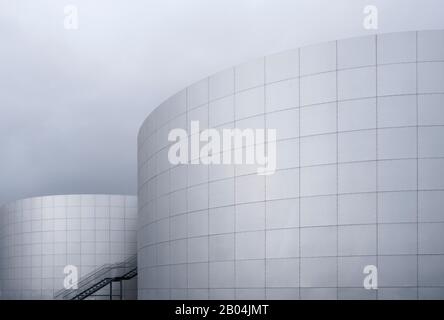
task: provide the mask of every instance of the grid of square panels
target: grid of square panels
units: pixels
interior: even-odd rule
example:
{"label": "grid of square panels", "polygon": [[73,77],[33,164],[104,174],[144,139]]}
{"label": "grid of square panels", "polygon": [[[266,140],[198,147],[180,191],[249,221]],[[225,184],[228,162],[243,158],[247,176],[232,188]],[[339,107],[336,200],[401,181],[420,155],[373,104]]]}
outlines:
{"label": "grid of square panels", "polygon": [[[139,133],[139,221],[138,225],[139,299],[381,299],[417,299],[444,298],[444,201],[444,36],[444,31],[421,31],[378,35],[330,42],[294,50],[255,60],[240,66],[228,69],[194,84],[167,100],[147,118]],[[258,176],[255,165],[170,165],[168,133],[175,128],[189,129],[192,120],[198,120],[201,128],[277,128],[277,171],[272,176]],[[364,269],[368,264],[378,267],[378,290],[363,289]]]}
{"label": "grid of square panels", "polygon": [[[113,195],[62,195],[31,198],[17,201],[4,206],[0,210],[0,274],[2,299],[53,299],[54,293],[63,289],[65,265],[77,266],[79,278],[106,264],[120,262],[136,254],[137,198],[133,196]],[[127,289],[128,297],[135,294],[135,283]]]}

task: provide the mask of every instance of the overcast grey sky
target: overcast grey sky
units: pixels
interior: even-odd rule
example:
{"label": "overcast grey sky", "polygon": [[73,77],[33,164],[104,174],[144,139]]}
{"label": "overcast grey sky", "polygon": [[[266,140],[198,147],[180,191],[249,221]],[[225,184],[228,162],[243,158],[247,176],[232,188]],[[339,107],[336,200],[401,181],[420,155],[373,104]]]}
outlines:
{"label": "overcast grey sky", "polygon": [[[363,8],[369,4],[376,5],[379,11],[379,32],[387,32],[444,28],[443,0],[143,0],[0,0],[0,204],[23,197],[65,193],[136,193],[136,136],[140,125],[150,111],[168,97],[191,83],[220,70],[256,57],[313,43],[374,33],[363,28]],[[73,4],[78,8],[79,30],[64,29],[64,6]]]}

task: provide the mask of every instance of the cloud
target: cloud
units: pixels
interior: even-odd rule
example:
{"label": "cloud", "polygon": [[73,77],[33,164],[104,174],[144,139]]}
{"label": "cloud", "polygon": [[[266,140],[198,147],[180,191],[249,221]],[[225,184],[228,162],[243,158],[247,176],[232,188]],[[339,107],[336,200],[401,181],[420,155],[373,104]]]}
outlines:
{"label": "cloud", "polygon": [[[370,33],[362,28],[362,9],[368,2],[363,0],[313,0],[301,1],[279,0],[222,0],[218,1],[198,0],[130,0],[74,0],[70,2],[45,0],[0,0],[0,134],[0,203],[33,195],[68,193],[120,193],[135,194],[137,190],[136,137],[140,124],[153,109],[168,97],[191,83],[227,67],[261,56],[311,43]],[[413,28],[443,28],[441,1],[424,0],[419,6],[417,1],[395,0],[387,1],[372,1],[382,12],[380,20],[381,32],[409,30]],[[79,14],[79,29],[75,31],[63,29],[63,6],[69,4],[77,5]]]}

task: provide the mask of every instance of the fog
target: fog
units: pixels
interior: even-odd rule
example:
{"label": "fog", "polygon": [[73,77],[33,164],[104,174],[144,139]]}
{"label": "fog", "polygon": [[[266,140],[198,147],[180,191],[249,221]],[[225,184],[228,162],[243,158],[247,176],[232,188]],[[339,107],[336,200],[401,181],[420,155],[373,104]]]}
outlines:
{"label": "fog", "polygon": [[[0,0],[0,204],[25,197],[52,194],[75,193],[114,193],[137,194],[136,138],[139,127],[148,114],[166,98],[188,85],[210,74],[253,58],[313,43],[375,33],[444,28],[444,6],[440,0],[380,0],[376,1],[350,0],[178,0],[71,0]],[[378,30],[367,30],[363,28],[364,7],[369,4],[376,5],[379,15]],[[67,29],[64,7],[71,4],[77,8],[78,29]]]}

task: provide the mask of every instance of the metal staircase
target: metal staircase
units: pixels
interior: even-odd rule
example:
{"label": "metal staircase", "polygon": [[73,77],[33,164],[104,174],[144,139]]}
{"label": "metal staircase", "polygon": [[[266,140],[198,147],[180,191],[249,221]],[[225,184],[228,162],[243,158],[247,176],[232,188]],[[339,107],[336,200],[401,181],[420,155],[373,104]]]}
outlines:
{"label": "metal staircase", "polygon": [[77,289],[64,289],[57,292],[54,296],[55,299],[70,300],[83,300],[94,295],[100,290],[109,285],[109,294],[105,295],[111,300],[113,299],[113,283],[118,282],[120,283],[119,297],[121,301],[123,297],[123,281],[129,280],[137,276],[137,257],[134,256],[121,263],[109,264],[105,265],[82,278],[78,283]]}

